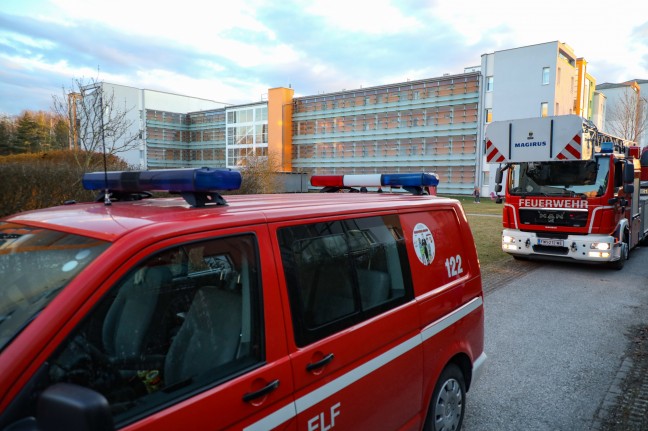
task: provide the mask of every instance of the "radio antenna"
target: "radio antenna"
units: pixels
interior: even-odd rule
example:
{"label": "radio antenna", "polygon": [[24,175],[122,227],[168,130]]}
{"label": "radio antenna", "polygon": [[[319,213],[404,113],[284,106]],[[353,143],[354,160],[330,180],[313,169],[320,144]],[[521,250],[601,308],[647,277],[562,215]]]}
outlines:
{"label": "radio antenna", "polygon": [[103,91],[103,86],[100,86],[98,92],[99,90],[100,116],[101,116],[100,123],[101,127],[102,149],[103,157],[104,179],[105,190],[104,193],[104,206],[111,206],[110,193],[108,187],[107,160],[105,141],[104,118]]}

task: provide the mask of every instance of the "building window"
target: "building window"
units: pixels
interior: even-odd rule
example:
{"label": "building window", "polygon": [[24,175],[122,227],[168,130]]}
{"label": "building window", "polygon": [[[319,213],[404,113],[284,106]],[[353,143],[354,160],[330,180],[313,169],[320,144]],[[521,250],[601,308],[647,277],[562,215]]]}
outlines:
{"label": "building window", "polygon": [[493,91],[493,87],[494,77],[492,76],[490,76],[486,78],[486,91],[489,92]]}
{"label": "building window", "polygon": [[488,123],[492,122],[492,108],[486,108],[485,111],[485,119],[486,123]]}
{"label": "building window", "polygon": [[541,105],[541,117],[547,117],[548,115],[548,103],[546,102],[542,102]]}
{"label": "building window", "polygon": [[549,78],[550,68],[548,67],[544,67],[542,71],[542,85],[548,85],[549,83]]}

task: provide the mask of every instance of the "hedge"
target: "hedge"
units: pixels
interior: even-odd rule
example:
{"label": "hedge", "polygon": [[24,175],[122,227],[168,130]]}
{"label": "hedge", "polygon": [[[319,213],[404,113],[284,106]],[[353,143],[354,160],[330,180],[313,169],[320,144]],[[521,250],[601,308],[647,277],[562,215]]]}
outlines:
{"label": "hedge", "polygon": [[[59,205],[69,200],[74,200],[80,202],[94,200],[96,192],[84,190],[81,183],[83,171],[78,160],[89,160],[92,171],[103,169],[103,156],[99,154],[92,154],[62,150],[43,153],[34,153],[6,156],[0,157],[0,217],[24,211]],[[127,169],[126,163],[112,155],[108,160],[108,170],[122,170]]]}

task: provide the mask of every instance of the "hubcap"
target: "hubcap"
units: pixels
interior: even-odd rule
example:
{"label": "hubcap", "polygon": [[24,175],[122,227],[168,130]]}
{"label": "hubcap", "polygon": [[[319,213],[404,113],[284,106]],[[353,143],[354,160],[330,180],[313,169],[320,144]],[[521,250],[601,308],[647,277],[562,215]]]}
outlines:
{"label": "hubcap", "polygon": [[460,422],[463,405],[463,398],[460,383],[454,379],[449,379],[444,384],[439,394],[435,404],[435,431],[450,431],[457,430]]}

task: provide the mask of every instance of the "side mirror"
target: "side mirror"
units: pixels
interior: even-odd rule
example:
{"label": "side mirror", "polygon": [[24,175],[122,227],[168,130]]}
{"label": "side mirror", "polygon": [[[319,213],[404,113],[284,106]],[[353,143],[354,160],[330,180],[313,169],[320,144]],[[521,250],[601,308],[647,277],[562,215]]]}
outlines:
{"label": "side mirror", "polygon": [[634,193],[634,184],[624,184],[623,189],[624,193],[630,195]]}
{"label": "side mirror", "polygon": [[501,184],[503,177],[503,172],[501,168],[497,168],[495,179],[495,183],[497,184]]}
{"label": "side mirror", "polygon": [[502,185],[499,183],[498,182],[495,186],[495,192],[498,193],[502,191]]}
{"label": "side mirror", "polygon": [[91,431],[113,431],[114,427],[112,415],[109,404],[105,397],[96,391],[77,385],[66,383],[59,383],[45,389],[39,398],[36,418],[40,429],[46,431],[61,431],[68,430]]}
{"label": "side mirror", "polygon": [[624,183],[633,183],[634,181],[634,166],[632,163],[628,163],[626,162],[624,169]]}
{"label": "side mirror", "polygon": [[640,163],[641,167],[648,167],[648,147],[646,148],[644,148],[640,158]]}

